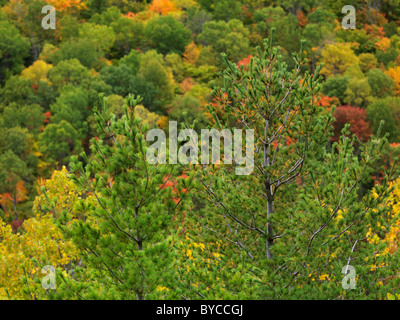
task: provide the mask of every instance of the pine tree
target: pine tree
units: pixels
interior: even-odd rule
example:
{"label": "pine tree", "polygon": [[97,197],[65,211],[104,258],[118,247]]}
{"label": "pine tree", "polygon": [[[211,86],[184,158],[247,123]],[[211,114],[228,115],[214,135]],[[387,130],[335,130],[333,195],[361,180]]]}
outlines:
{"label": "pine tree", "polygon": [[[147,142],[144,135],[149,129],[146,124],[134,115],[134,107],[140,103],[141,98],[129,95],[124,106],[125,115],[118,120],[107,109],[106,97],[102,101],[102,110],[95,110],[94,114],[98,125],[99,137],[92,139],[91,149],[93,153],[90,162],[85,153],[81,153],[82,161],[86,163],[85,167],[75,155],[70,165],[73,179],[83,192],[90,194],[96,199],[96,206],[88,214],[91,218],[87,220],[75,220],[68,222],[68,215],[64,215],[60,222],[64,230],[82,253],[81,265],[74,268],[74,275],[69,277],[58,274],[63,278],[64,282],[57,291],[54,298],[101,299],[152,299],[163,296],[167,290],[175,286],[174,269],[174,252],[171,248],[176,235],[180,232],[179,224],[183,207],[181,201],[175,202],[171,194],[172,190],[166,186],[178,173],[178,167],[171,165],[150,165],[146,159]],[[183,179],[180,179],[175,187],[181,200],[186,195],[181,193]]]}
{"label": "pine tree", "polygon": [[[394,279],[399,259],[398,255],[382,257],[378,254],[384,251],[384,244],[378,247],[369,241],[375,236],[383,237],[391,222],[389,208],[380,205],[390,194],[389,182],[398,175],[393,168],[374,187],[373,191],[362,195],[360,187],[363,180],[368,178],[373,171],[373,164],[380,159],[382,149],[387,143],[387,139],[378,135],[365,143],[350,135],[348,124],[343,130],[341,138],[330,147],[329,140],[332,135],[333,114],[326,115],[316,103],[321,86],[318,67],[313,75],[306,72],[303,76],[300,71],[306,61],[302,56],[304,41],[300,53],[292,55],[297,66],[290,71],[272,41],[265,40],[263,51],[257,47],[258,54],[245,68],[237,66],[224,57],[228,67],[223,73],[224,86],[215,88],[212,95],[220,104],[208,107],[214,116],[216,129],[254,129],[254,171],[248,175],[236,175],[234,168],[228,165],[206,166],[196,170],[198,199],[204,208],[192,212],[191,223],[199,225],[195,236],[210,244],[214,243],[214,250],[220,254],[225,266],[235,270],[245,270],[235,275],[249,284],[247,297],[266,299],[307,299],[382,298],[399,283],[398,277]],[[356,289],[346,290],[341,281],[347,281],[342,272],[348,273],[351,265],[356,268]],[[225,288],[233,294],[237,293],[233,278],[226,280]],[[222,281],[221,272],[215,269],[214,276]],[[386,279],[384,288],[381,279]]]}

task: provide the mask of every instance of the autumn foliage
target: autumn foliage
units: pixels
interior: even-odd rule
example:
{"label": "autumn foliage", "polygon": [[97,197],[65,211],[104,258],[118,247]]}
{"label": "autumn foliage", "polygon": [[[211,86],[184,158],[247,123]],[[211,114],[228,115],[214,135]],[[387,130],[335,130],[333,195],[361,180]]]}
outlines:
{"label": "autumn foliage", "polygon": [[163,15],[165,15],[169,13],[177,10],[176,6],[175,5],[172,1],[168,0],[153,0],[153,1],[149,8],[150,11]]}
{"label": "autumn foliage", "polygon": [[364,142],[368,140],[372,133],[370,129],[369,124],[367,119],[366,110],[361,108],[345,105],[337,108],[333,114],[336,120],[334,124],[334,136],[330,139],[333,141],[337,141],[340,135],[341,131],[346,123],[351,124],[349,129],[351,133],[357,136],[357,138]]}
{"label": "autumn foliage", "polygon": [[389,68],[386,72],[386,74],[390,76],[395,82],[395,86],[394,89],[397,96],[400,96],[400,66],[395,66],[397,67]]}
{"label": "autumn foliage", "polygon": [[249,64],[252,56],[250,55],[248,55],[248,56],[239,61],[238,64],[239,67],[243,65],[245,67]]}
{"label": "autumn foliage", "polygon": [[0,299],[45,299],[45,292],[41,287],[40,280],[38,283],[35,279],[42,279],[41,268],[45,265],[51,265],[55,267],[67,265],[72,259],[76,258],[77,251],[73,245],[71,240],[65,240],[52,219],[51,215],[42,216],[38,215],[27,220],[23,224],[24,233],[16,233],[12,231],[11,227],[0,220],[0,237],[2,240],[0,243]]}
{"label": "autumn foliage", "polygon": [[[370,0],[352,1],[357,8],[355,30],[341,28],[343,1],[278,0],[0,0],[0,299],[224,299],[346,299],[361,298],[400,299],[400,294],[383,285],[400,286],[400,278],[380,282],[377,290],[373,280],[386,278],[388,269],[400,266],[400,181],[393,166],[400,157],[400,0]],[[169,121],[177,121],[179,127],[192,128],[199,134],[201,129],[255,129],[254,170],[248,177],[234,174],[240,163],[190,166],[150,164],[147,159],[149,129],[157,129],[169,139]],[[357,269],[357,290],[346,291],[340,287],[342,265],[350,261]],[[41,267],[48,264],[57,268],[57,291],[49,292],[40,287]],[[41,11],[46,4],[56,8],[56,29],[43,29],[41,21],[48,14]]]}

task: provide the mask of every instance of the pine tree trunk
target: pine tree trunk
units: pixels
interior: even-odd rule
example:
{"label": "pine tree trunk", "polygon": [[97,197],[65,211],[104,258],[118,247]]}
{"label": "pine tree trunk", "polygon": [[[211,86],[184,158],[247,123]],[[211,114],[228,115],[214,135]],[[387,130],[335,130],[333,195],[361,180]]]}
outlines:
{"label": "pine tree trunk", "polygon": [[18,217],[16,203],[16,196],[15,194],[13,198],[14,212],[14,220],[18,220]]}
{"label": "pine tree trunk", "polygon": [[[143,250],[143,240],[140,234],[140,232],[138,228],[137,230],[137,240],[138,250]],[[137,293],[137,300],[144,300],[144,296],[141,290],[138,292]],[[137,207],[135,207],[135,216],[137,220],[139,217],[139,208]],[[141,275],[141,279],[143,282],[143,275]]]}
{"label": "pine tree trunk", "polygon": [[[267,199],[267,218],[269,219],[273,212],[273,200],[272,187],[267,176],[267,180],[265,183],[265,188]],[[264,144],[264,166],[269,168],[270,164],[270,159],[269,157],[270,147],[268,143],[268,135],[267,135],[269,128],[269,121],[267,120],[265,121]],[[270,250],[273,243],[272,236],[272,226],[269,221],[267,225],[267,230],[266,251],[267,259],[272,259],[273,256]]]}
{"label": "pine tree trunk", "polygon": [[[273,257],[272,253],[271,252],[271,248],[273,244],[272,236],[273,236],[272,224],[268,221],[267,228],[267,232],[266,251],[267,259],[272,259]],[[267,182],[266,184],[267,204],[267,218],[269,219],[270,217],[273,213],[273,202],[270,185]]]}

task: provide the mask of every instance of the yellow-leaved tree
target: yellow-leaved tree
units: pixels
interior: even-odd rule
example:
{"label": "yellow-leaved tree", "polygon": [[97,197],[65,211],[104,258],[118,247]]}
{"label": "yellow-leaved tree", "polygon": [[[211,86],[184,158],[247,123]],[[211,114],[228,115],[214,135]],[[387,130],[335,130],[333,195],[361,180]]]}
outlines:
{"label": "yellow-leaved tree", "polygon": [[397,67],[390,68],[386,71],[384,72],[389,76],[395,81],[395,85],[394,90],[396,95],[399,96],[400,96],[400,66],[395,66]]}
{"label": "yellow-leaved tree", "polygon": [[63,167],[61,171],[54,171],[50,179],[39,182],[39,193],[33,204],[33,217],[24,221],[22,226],[17,233],[13,233],[10,225],[0,221],[0,299],[46,299],[48,291],[42,287],[42,280],[49,273],[42,273],[42,267],[49,266],[59,269],[64,276],[68,278],[68,271],[71,264],[79,261],[79,253],[71,239],[66,239],[57,224],[56,219],[61,216],[69,216],[71,222],[75,219],[90,219],[87,214],[93,201],[92,197],[79,193],[74,184],[69,178],[67,169]]}
{"label": "yellow-leaved tree", "polygon": [[319,73],[327,77],[337,75],[343,75],[346,70],[350,67],[354,65],[359,63],[358,59],[352,49],[348,45],[344,44],[329,44],[322,50],[321,55],[321,62],[324,64]]}
{"label": "yellow-leaved tree", "polygon": [[51,64],[47,64],[46,62],[41,60],[37,60],[30,66],[22,71],[21,76],[21,78],[28,79],[32,80],[32,81],[34,85],[38,85],[39,81],[49,82],[47,76],[49,70],[53,67]]}
{"label": "yellow-leaved tree", "polygon": [[[391,223],[389,228],[385,228],[381,226],[383,236],[369,231],[367,235],[368,241],[377,245],[377,248],[382,247],[381,251],[377,251],[376,256],[381,256],[383,262],[372,265],[372,269],[387,268],[389,265],[385,261],[385,260],[394,258],[394,254],[398,252],[400,244],[400,177],[389,185],[393,188],[391,195],[383,205],[388,209],[388,215],[387,217]],[[382,286],[389,282],[400,275],[394,271],[392,276],[383,279],[379,279],[379,282]],[[387,299],[392,300],[400,300],[400,296],[399,292],[393,292],[393,294],[387,293]]]}
{"label": "yellow-leaved tree", "polygon": [[45,299],[46,295],[46,291],[41,287],[41,279],[46,275],[41,273],[42,266],[49,265],[54,267],[65,266],[76,258],[77,252],[71,241],[63,239],[61,234],[54,223],[51,214],[43,216],[38,215],[25,221],[23,225],[23,232],[13,233],[10,225],[0,222],[0,299]]}

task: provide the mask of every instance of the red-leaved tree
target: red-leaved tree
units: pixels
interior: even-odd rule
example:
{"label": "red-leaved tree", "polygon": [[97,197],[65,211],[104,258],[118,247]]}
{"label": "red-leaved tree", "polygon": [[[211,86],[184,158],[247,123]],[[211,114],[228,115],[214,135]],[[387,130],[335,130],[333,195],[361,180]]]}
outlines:
{"label": "red-leaved tree", "polygon": [[336,120],[334,123],[334,136],[330,139],[337,142],[341,132],[347,122],[351,125],[349,129],[352,134],[354,134],[363,142],[367,141],[372,134],[367,118],[366,111],[367,110],[357,107],[345,105],[342,105],[337,108],[333,114]]}

